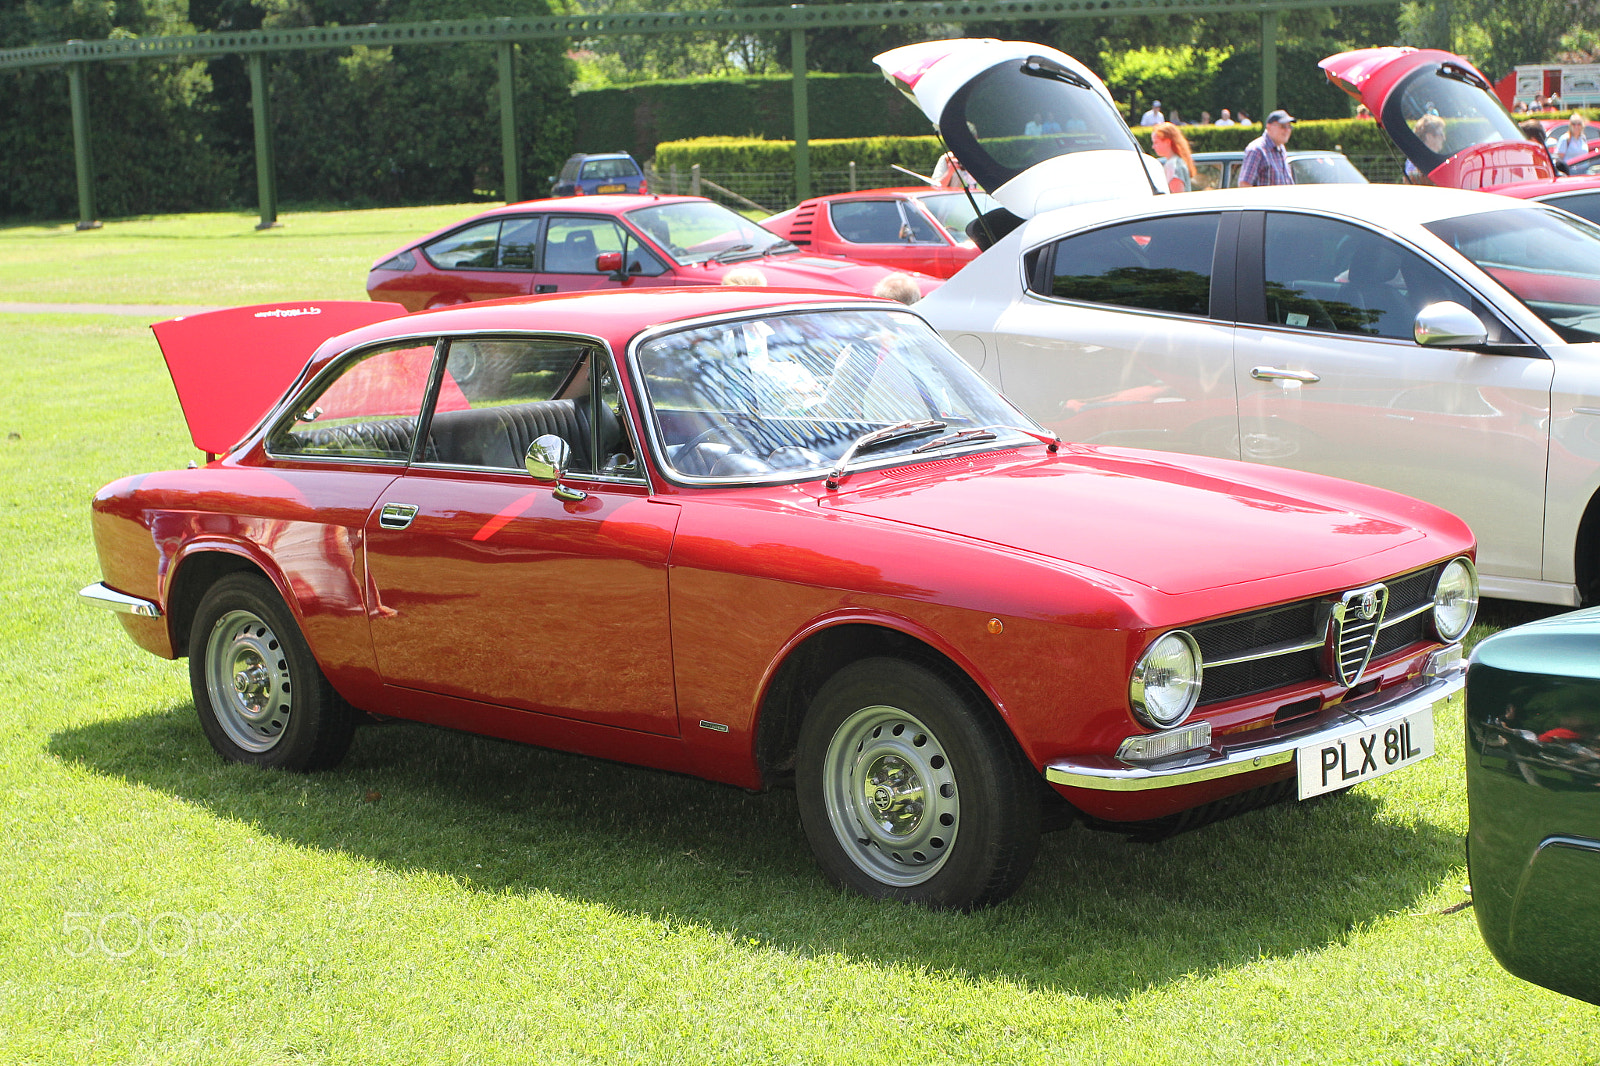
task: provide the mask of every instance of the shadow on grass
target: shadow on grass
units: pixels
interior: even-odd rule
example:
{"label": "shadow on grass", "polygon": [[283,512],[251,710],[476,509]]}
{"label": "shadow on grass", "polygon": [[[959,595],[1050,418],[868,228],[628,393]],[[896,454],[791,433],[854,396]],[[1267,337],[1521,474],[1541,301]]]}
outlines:
{"label": "shadow on grass", "polygon": [[1157,844],[1130,844],[1118,836],[1075,829],[1046,836],[1035,868],[1015,900],[987,912],[959,916],[867,901],[830,889],[813,864],[790,792],[753,795],[727,786],[408,724],[363,729],[341,769],[312,777],[273,773],[222,763],[207,745],[189,706],[141,717],[96,723],[55,734],[48,748],[58,759],[154,788],[292,843],[352,855],[399,870],[428,870],[483,891],[556,894],[679,925],[701,925],[743,941],[813,955],[837,952],[861,960],[1003,979],[1089,996],[1121,996],[1191,974],[1327,946],[1360,924],[1415,905],[1463,858],[1460,838],[1429,824],[1403,825],[1379,817],[1382,800],[1360,793],[1259,811]]}

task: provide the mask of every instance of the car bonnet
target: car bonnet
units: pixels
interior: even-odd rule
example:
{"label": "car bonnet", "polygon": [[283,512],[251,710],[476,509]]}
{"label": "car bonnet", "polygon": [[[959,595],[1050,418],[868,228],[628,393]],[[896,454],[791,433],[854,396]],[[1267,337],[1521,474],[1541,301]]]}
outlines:
{"label": "car bonnet", "polygon": [[360,327],[405,315],[407,309],[395,303],[360,301],[319,301],[239,307],[185,316],[153,324],[152,328],[167,364],[195,446],[209,455],[223,454],[255,426],[287,390],[324,340]]}
{"label": "car bonnet", "polygon": [[[1444,51],[1403,47],[1381,47],[1346,52],[1324,58],[1319,64],[1333,84],[1366,106],[1408,160],[1438,186],[1474,190],[1491,189],[1511,183],[1553,179],[1556,171],[1544,146],[1522,138],[1486,77],[1462,57]],[[1443,107],[1437,112],[1447,125],[1455,122],[1481,124],[1486,128],[1468,137],[1475,141],[1447,155],[1432,151],[1411,128],[1420,115],[1414,105],[1429,95],[1429,86],[1436,88]]]}
{"label": "car bonnet", "polygon": [[[823,499],[824,507],[948,533],[1089,568],[1174,595],[1343,566],[1397,549],[1408,556],[1426,535],[1424,523],[1466,529],[1442,511],[1377,490],[1289,472],[1262,470],[1227,461],[1075,446],[1041,461],[1002,462],[982,471],[961,468],[957,459],[894,469]],[[1395,571],[1420,561],[1390,563]]]}
{"label": "car bonnet", "polygon": [[[874,60],[891,84],[908,97],[935,125],[945,143],[980,186],[1011,212],[1026,219],[1048,209],[1101,200],[1156,194],[1164,190],[1159,164],[1144,155],[1102,81],[1071,56],[1040,44],[986,39],[956,39],[909,45],[880,54]],[[1050,132],[1028,133],[1027,125],[1037,122]]]}

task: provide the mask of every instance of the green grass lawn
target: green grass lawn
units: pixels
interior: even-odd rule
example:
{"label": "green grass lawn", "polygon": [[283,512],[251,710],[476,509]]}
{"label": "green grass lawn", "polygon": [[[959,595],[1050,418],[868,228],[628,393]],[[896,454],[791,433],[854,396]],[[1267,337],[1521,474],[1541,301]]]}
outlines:
{"label": "green grass lawn", "polygon": [[[1079,830],[1050,835],[1021,894],[998,909],[965,917],[868,902],[828,889],[810,860],[790,793],[762,794],[408,725],[363,729],[341,770],[309,777],[259,772],[219,762],[196,725],[184,664],[159,661],[132,646],[111,615],[78,604],[75,590],[99,577],[88,529],[88,500],[102,482],[195,457],[158,353],[143,321],[106,315],[0,315],[0,604],[0,1063],[887,1063],[1586,1063],[1600,1061],[1600,1012],[1506,976],[1482,947],[1465,894],[1460,708],[1439,716],[1439,757],[1336,798],[1261,811],[1152,846]],[[246,215],[113,223],[98,233],[0,229],[0,261],[15,299],[203,304],[359,294],[369,259],[472,208],[292,216],[282,232],[255,234]],[[223,267],[259,254],[248,280]]]}

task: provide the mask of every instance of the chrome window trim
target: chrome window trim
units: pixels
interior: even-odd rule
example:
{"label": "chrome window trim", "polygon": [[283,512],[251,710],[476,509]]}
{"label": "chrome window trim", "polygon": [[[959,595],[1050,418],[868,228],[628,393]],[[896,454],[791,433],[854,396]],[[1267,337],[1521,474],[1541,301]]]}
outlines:
{"label": "chrome window trim", "polygon": [[[722,476],[716,477],[681,474],[668,462],[654,407],[649,401],[639,357],[641,346],[661,337],[711,324],[726,324],[770,318],[774,312],[789,314],[823,311],[876,311],[913,317],[930,330],[939,342],[949,348],[941,333],[911,307],[863,300],[858,302],[826,301],[781,304],[735,314],[715,313],[659,324],[641,331],[629,340],[627,355],[628,379],[650,446],[650,453],[657,474],[670,484],[683,487],[724,487],[754,485],[778,486],[824,480],[827,470],[787,474],[778,470],[769,475]],[[851,472],[869,471],[917,462],[927,462],[1043,443],[1025,435],[1023,441],[984,441],[940,451],[937,455],[890,455],[852,465]],[[995,393],[1017,416],[1021,424],[1038,424],[995,389]],[[953,358],[962,359],[952,351]]]}
{"label": "chrome window trim", "polygon": [[[379,459],[358,457],[308,456],[295,453],[287,454],[274,451],[271,446],[272,435],[279,429],[286,418],[291,418],[296,399],[315,389],[320,389],[326,379],[341,372],[351,362],[376,348],[393,347],[413,341],[431,340],[434,348],[433,360],[418,416],[419,431],[430,400],[439,371],[442,337],[434,331],[385,338],[351,348],[333,357],[319,370],[307,377],[303,372],[250,434],[260,432],[263,451],[271,459],[293,462],[308,460],[406,465],[410,460]],[[414,438],[412,450],[415,454],[416,442]]]}
{"label": "chrome window trim", "polygon": [[[1019,262],[1025,264],[1029,255],[1046,250],[1066,240],[1092,233],[1098,230],[1150,220],[1164,220],[1201,215],[1218,215],[1218,231],[1220,235],[1222,218],[1225,213],[1247,210],[1239,207],[1202,207],[1176,212],[1148,212],[1109,219],[1043,240],[1023,249]],[[1180,320],[1229,323],[1235,320],[1212,318],[1209,313],[1203,314],[1167,311],[1071,299],[1038,292],[1032,288],[1033,279],[1024,265],[1022,272],[1022,287],[1024,295],[1050,305],[1076,307]],[[1208,286],[1214,282],[1208,277]]]}
{"label": "chrome window trim", "polygon": [[618,420],[641,468],[636,477],[594,474],[563,475],[563,480],[597,481],[612,484],[649,487],[649,476],[629,418],[629,392],[622,382],[618,362],[609,343],[597,335],[556,330],[474,329],[440,335],[430,386],[429,402],[424,407],[425,418],[419,422],[419,433],[408,466],[429,471],[455,471],[465,473],[497,472],[510,474],[527,473],[519,468],[478,466],[456,463],[430,462],[418,456],[418,448],[436,410],[435,382],[448,362],[449,341],[465,338],[549,339],[572,341],[588,345],[602,353],[618,376],[617,391],[623,407],[623,416]]}

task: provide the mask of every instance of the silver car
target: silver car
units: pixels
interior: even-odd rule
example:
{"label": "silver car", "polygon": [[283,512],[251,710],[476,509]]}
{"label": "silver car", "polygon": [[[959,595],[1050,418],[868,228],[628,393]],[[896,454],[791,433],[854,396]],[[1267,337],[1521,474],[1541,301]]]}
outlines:
{"label": "silver car", "polygon": [[[1600,226],[1554,207],[1481,192],[1348,183],[1163,194],[1099,80],[1066,54],[1027,41],[953,40],[906,46],[875,57],[885,76],[932,120],[969,171],[1006,210],[984,216],[988,250],[917,307],[969,361],[1028,413],[1067,439],[1213,455],[1341,476],[1424,499],[1457,512],[1477,533],[1482,590],[1489,595],[1566,605],[1600,600]],[[1038,125],[1040,115],[1063,119],[1059,132]],[[1242,542],[1259,532],[1241,525]]]}
{"label": "silver car", "polygon": [[918,307],[955,347],[1023,409],[1067,439],[1193,452],[1338,475],[1429,500],[1464,517],[1479,537],[1482,589],[1490,595],[1573,606],[1600,592],[1600,226],[1544,205],[1481,193],[1417,187],[1324,185],[1230,190],[1104,202],[1048,212],[1023,223]]}

